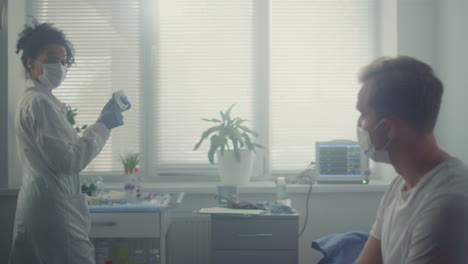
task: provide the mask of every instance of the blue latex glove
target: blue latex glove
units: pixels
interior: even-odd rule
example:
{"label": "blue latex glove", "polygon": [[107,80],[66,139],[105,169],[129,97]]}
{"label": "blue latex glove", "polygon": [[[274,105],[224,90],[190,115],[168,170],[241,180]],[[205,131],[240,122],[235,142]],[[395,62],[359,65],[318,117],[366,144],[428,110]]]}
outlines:
{"label": "blue latex glove", "polygon": [[124,110],[122,110],[118,104],[117,104],[115,96],[116,96],[116,93],[113,93],[111,98],[106,104],[102,110],[101,113],[114,112],[120,111],[121,112],[125,111],[131,108],[131,104],[128,99],[125,95],[121,95],[120,98],[120,99],[123,104],[128,105],[128,107]]}
{"label": "blue latex glove", "polygon": [[103,123],[109,130],[116,127],[120,126],[124,124],[123,120],[123,116],[121,111],[116,111],[112,112],[103,112],[97,121]]}
{"label": "blue latex glove", "polygon": [[118,109],[118,105],[116,103],[114,99],[114,93],[112,96],[106,104],[102,110],[101,113],[109,112],[113,112],[117,110]]}

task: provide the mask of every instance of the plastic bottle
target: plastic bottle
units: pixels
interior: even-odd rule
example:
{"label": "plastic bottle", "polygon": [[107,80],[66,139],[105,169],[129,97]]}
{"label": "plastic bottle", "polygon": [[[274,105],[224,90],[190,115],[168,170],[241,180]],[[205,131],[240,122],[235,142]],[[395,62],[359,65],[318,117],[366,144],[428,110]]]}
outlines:
{"label": "plastic bottle", "polygon": [[133,253],[132,259],[132,263],[135,264],[147,264],[147,260],[145,252],[143,249],[136,249]]}
{"label": "plastic bottle", "polygon": [[159,249],[155,248],[150,251],[150,252],[148,260],[148,264],[160,264],[160,258]]}
{"label": "plastic bottle", "polygon": [[138,168],[134,168],[133,176],[135,180],[135,192],[136,200],[138,200],[142,199],[142,193],[141,182],[141,178],[138,174],[139,170]]}
{"label": "plastic bottle", "polygon": [[276,183],[276,199],[279,200],[286,200],[287,198],[287,192],[286,181],[285,177],[278,177]]}
{"label": "plastic bottle", "polygon": [[96,178],[96,182],[95,184],[96,188],[96,192],[97,196],[101,193],[103,192],[104,188],[104,186],[103,177],[100,176]]}
{"label": "plastic bottle", "polygon": [[95,241],[95,248],[96,264],[106,264],[109,259],[110,256],[109,255],[110,245],[108,241],[103,239],[102,239]]}
{"label": "plastic bottle", "polygon": [[96,194],[96,185],[94,183],[90,183],[89,188],[89,192],[88,190],[89,196],[95,196]]}

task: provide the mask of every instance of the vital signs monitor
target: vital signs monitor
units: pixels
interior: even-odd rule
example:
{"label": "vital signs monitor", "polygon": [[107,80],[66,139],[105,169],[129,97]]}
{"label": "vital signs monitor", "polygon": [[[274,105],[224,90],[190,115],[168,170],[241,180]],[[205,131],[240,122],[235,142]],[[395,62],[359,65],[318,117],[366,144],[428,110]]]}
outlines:
{"label": "vital signs monitor", "polygon": [[320,183],[359,183],[366,184],[369,180],[368,178],[370,173],[368,169],[369,162],[367,157],[362,151],[358,142],[347,140],[335,140],[333,141],[328,141],[316,142],[316,164],[318,171],[318,176],[317,181]]}

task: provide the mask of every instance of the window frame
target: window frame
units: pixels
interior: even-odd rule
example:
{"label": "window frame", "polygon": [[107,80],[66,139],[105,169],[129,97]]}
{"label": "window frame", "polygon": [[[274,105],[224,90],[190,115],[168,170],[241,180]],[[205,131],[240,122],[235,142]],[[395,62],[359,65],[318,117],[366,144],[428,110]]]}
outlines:
{"label": "window frame", "polygon": [[[157,181],[168,182],[215,181],[219,181],[216,167],[208,164],[190,164],[158,165],[158,146],[154,139],[158,132],[156,125],[144,120],[149,120],[155,110],[151,98],[156,97],[159,90],[158,76],[156,69],[159,56],[158,49],[159,43],[159,25],[158,12],[151,12],[159,4],[160,0],[140,0],[140,16],[139,20],[140,40],[140,82],[141,108],[140,124],[141,128],[140,152],[145,159],[142,165],[141,172],[145,180],[151,182]],[[252,101],[255,107],[253,108],[254,128],[262,136],[259,142],[266,148],[257,151],[261,175],[252,180],[270,180],[280,176],[295,176],[303,169],[271,171],[270,135],[269,112],[270,80],[270,0],[252,0],[253,43],[253,85],[254,89]],[[373,41],[371,55],[377,55],[379,39],[378,35],[379,21],[378,17],[380,9],[378,0],[368,0],[374,2],[374,8],[371,15],[372,21],[369,25],[369,31],[372,35],[369,41]],[[85,178],[102,176],[106,182],[113,182],[122,181],[125,172],[113,171],[108,172],[85,172],[81,173]]]}
{"label": "window frame", "polygon": [[[270,77],[270,15],[271,13],[269,0],[253,0],[252,4],[253,14],[252,18],[253,28],[253,74],[253,86],[255,89],[253,93],[253,104],[257,106],[253,108],[253,118],[255,119],[254,128],[261,136],[259,143],[266,147],[265,149],[257,150],[258,161],[262,164],[255,165],[262,167],[263,173],[259,176],[253,178],[252,181],[273,180],[280,176],[294,177],[307,168],[291,170],[271,170],[270,135],[269,117]],[[149,176],[154,181],[186,182],[195,181],[219,181],[219,177],[215,166],[210,165],[189,164],[181,164],[170,166],[157,167],[157,165],[146,169],[159,172]],[[378,52],[379,37],[378,36],[380,24],[379,17],[380,6],[378,0],[368,0],[374,5],[370,15],[369,32],[373,35],[369,38],[370,46],[374,49],[369,52],[373,58]],[[157,149],[152,147],[150,155],[157,156]]]}

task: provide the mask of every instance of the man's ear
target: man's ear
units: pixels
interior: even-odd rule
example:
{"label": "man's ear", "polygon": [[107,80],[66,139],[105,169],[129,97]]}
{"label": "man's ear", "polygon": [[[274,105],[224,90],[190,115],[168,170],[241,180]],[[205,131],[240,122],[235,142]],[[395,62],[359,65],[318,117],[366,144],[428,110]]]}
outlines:
{"label": "man's ear", "polygon": [[396,117],[390,116],[386,118],[384,122],[385,131],[386,131],[389,138],[395,138],[401,131],[401,126],[402,124],[400,119]]}

